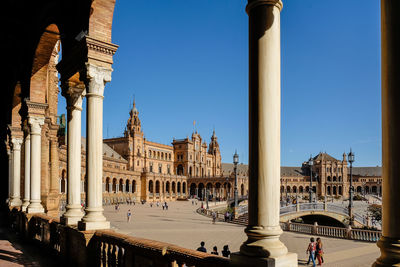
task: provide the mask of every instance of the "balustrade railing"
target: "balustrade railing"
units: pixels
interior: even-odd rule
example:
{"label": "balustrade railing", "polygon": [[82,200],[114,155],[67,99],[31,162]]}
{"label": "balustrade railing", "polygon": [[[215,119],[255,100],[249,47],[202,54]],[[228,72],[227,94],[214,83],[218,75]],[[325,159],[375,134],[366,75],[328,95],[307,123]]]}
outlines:
{"label": "balustrade railing", "polygon": [[294,212],[298,211],[297,210],[297,206],[295,205],[291,205],[289,206],[285,206],[280,208],[280,214],[284,214]]}
{"label": "balustrade railing", "polygon": [[321,226],[316,226],[316,234],[323,236],[335,237],[340,238],[347,238],[348,230],[349,229],[337,227]]}
{"label": "balustrade railing", "polygon": [[187,249],[170,244],[146,239],[132,237],[107,231],[96,231],[89,245],[96,266],[183,266],[229,266],[229,260],[225,258]]}
{"label": "balustrade railing", "polygon": [[288,231],[290,231],[304,233],[312,234],[313,232],[313,225],[304,224],[298,223],[292,223],[288,224]]}
{"label": "balustrade railing", "polygon": [[352,229],[350,235],[351,233],[351,239],[365,241],[377,242],[380,238],[382,234],[380,231],[363,230],[359,229]]}
{"label": "balustrade railing", "polygon": [[187,266],[203,266],[222,267],[229,266],[230,260],[226,258],[196,251],[180,247],[172,244],[139,238],[132,237],[109,230],[103,230],[80,232],[73,228],[61,225],[58,219],[55,219],[43,214],[36,214],[30,217],[18,211],[10,216],[14,221],[14,229],[22,233],[27,237],[34,240],[62,257],[61,261],[68,266],[176,266],[180,267]]}

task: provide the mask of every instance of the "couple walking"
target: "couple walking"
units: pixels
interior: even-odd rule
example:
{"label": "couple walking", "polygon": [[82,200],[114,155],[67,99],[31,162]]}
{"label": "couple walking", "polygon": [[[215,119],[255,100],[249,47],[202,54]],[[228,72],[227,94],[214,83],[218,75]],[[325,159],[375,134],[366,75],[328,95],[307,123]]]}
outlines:
{"label": "couple walking", "polygon": [[313,267],[316,266],[315,263],[315,258],[319,259],[318,260],[318,265],[321,267],[324,261],[323,256],[323,246],[322,242],[320,238],[317,238],[316,243],[315,240],[312,236],[312,238],[310,238],[310,242],[306,251],[307,254],[309,254],[307,265],[312,261],[313,265]]}

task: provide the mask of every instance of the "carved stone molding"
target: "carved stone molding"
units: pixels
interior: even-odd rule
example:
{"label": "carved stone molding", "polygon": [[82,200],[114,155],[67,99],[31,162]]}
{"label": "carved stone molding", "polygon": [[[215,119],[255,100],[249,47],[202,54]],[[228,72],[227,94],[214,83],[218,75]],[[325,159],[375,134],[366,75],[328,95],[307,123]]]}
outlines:
{"label": "carved stone molding", "polygon": [[29,113],[28,117],[33,114],[40,115],[44,115],[47,108],[48,108],[48,104],[45,103],[33,102],[27,99],[25,101],[27,107],[28,115]]}
{"label": "carved stone molding", "polygon": [[246,12],[248,13],[254,8],[263,5],[271,5],[275,6],[280,10],[282,10],[283,6],[283,4],[281,0],[248,0],[248,3],[246,7]]}
{"label": "carved stone molding", "polygon": [[88,63],[86,65],[86,82],[87,96],[98,96],[103,97],[104,93],[104,88],[106,83],[111,81],[111,74],[112,70],[111,68],[107,68],[101,67]]}
{"label": "carved stone molding", "polygon": [[112,44],[113,43],[108,43],[98,40],[95,39],[89,36],[86,36],[86,41],[88,49],[91,50],[112,56],[113,56],[118,48],[118,45]]}
{"label": "carved stone molding", "polygon": [[12,143],[12,147],[13,151],[20,150],[21,150],[21,146],[23,142],[23,139],[19,138],[12,138],[11,143]]}
{"label": "carved stone molding", "polygon": [[41,129],[44,124],[44,117],[31,116],[28,118],[29,126],[30,124],[31,134],[34,135],[41,135]]}
{"label": "carved stone molding", "polygon": [[67,109],[75,109],[82,110],[82,105],[83,97],[86,95],[85,86],[83,83],[79,83],[68,81],[64,81],[61,86],[62,88],[62,95],[66,98],[67,102]]}

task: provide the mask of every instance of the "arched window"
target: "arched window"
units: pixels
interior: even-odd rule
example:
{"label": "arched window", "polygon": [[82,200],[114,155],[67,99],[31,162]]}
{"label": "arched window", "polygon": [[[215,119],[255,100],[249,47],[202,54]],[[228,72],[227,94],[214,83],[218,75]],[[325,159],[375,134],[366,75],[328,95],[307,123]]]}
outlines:
{"label": "arched window", "polygon": [[328,180],[330,183],[331,179],[331,176],[328,176],[327,178],[327,182]]}
{"label": "arched window", "polygon": [[293,186],[292,192],[295,193],[297,193],[297,187],[295,186]]}
{"label": "arched window", "polygon": [[336,176],[333,176],[333,182],[336,182],[337,180]]}
{"label": "arched window", "polygon": [[181,193],[181,183],[179,182],[177,182],[177,193]]}
{"label": "arched window", "polygon": [[303,187],[301,185],[299,188],[299,193],[303,193]]}
{"label": "arched window", "polygon": [[291,191],[291,187],[289,186],[288,185],[286,189],[289,194]]}
{"label": "arched window", "polygon": [[173,180],[172,185],[172,193],[175,194],[176,192],[176,184]]}
{"label": "arched window", "polygon": [[331,195],[331,187],[329,186],[327,186],[327,195]]}
{"label": "arched window", "polygon": [[333,195],[336,195],[337,194],[337,190],[336,186],[333,186]]}
{"label": "arched window", "polygon": [[338,187],[339,195],[343,195],[342,188],[342,186],[340,186]]}
{"label": "arched window", "polygon": [[132,193],[135,193],[136,191],[136,181],[134,180],[132,180]]}
{"label": "arched window", "polygon": [[156,189],[155,187],[156,192],[154,193],[159,194],[160,192],[160,181],[157,180],[156,183]]}
{"label": "arched window", "polygon": [[149,182],[149,193],[153,193],[154,188],[153,187],[153,182],[151,179]]}
{"label": "arched window", "polygon": [[185,194],[186,194],[186,184],[184,181],[182,184],[182,193]]}

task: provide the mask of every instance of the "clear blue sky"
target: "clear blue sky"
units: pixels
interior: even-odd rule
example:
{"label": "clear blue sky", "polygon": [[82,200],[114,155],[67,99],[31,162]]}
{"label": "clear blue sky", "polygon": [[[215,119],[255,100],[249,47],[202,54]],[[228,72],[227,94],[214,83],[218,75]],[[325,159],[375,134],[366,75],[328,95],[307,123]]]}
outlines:
{"label": "clear blue sky", "polygon": [[[248,18],[245,12],[245,0],[178,0],[124,1],[120,0],[116,2],[113,25],[113,42],[120,46],[114,58],[112,81],[106,85],[104,103],[104,138],[122,136],[129,114],[129,109],[134,94],[146,139],[170,145],[173,138],[184,138],[192,133],[194,119],[199,133],[209,142],[214,126],[220,143],[223,162],[230,162],[236,148],[244,164],[248,162]],[[355,166],[370,166],[381,165],[381,111],[380,88],[380,14],[379,1],[367,0],[348,0],[345,5],[338,5],[337,1],[286,0],[281,15],[282,69],[282,115],[281,164],[287,166],[298,166],[312,154],[324,151],[338,158],[351,147],[356,154]],[[65,101],[61,98],[59,112],[64,113]],[[85,136],[85,124],[82,129]]]}

